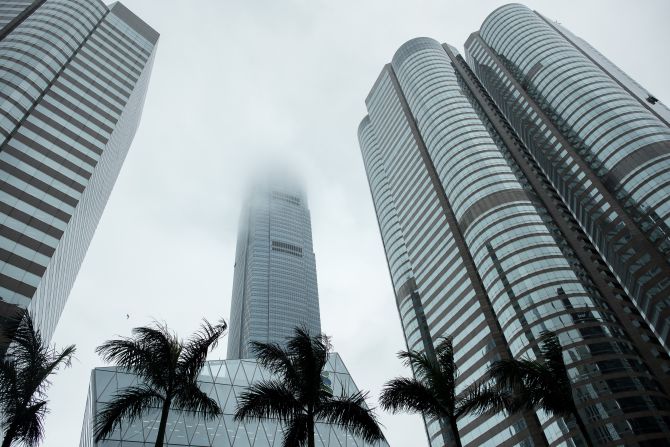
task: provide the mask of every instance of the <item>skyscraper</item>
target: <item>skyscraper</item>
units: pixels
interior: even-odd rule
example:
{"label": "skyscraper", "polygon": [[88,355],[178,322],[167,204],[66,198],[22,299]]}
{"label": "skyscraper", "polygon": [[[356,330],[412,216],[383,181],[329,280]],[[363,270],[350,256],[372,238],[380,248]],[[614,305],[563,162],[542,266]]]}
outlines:
{"label": "skyscraper", "polygon": [[472,35],[466,44],[466,54],[475,72],[521,140],[610,268],[667,350],[670,333],[670,111],[651,94],[647,92],[588,44],[563,28],[521,5],[508,5],[497,10],[486,19],[479,32]]}
{"label": "skyscraper", "polygon": [[[533,153],[531,136],[546,133],[549,125],[532,119],[515,122],[513,113],[530,108],[518,105],[527,95],[522,90],[511,92],[499,111],[497,99],[514,80],[494,76],[514,61],[510,55],[528,56],[528,48],[508,42],[524,34],[540,36],[524,24],[493,27],[503,15],[513,22],[517,15],[533,15],[544,24],[545,20],[517,4],[497,9],[483,24],[481,36],[509,36],[500,46],[509,52],[501,66],[487,71],[477,64],[474,73],[454,48],[423,37],[404,43],[381,72],[366,101],[368,111],[359,128],[359,140],[408,348],[430,352],[440,336],[454,336],[455,358],[461,372],[457,391],[482,378],[489,363],[502,358],[537,356],[540,333],[553,329],[562,343],[580,413],[588,422],[590,434],[598,443],[616,445],[662,445],[670,441],[667,354],[654,335],[636,296],[622,284],[604,251],[610,243],[601,243],[571,208],[577,202],[563,195],[542,164],[552,153],[557,167],[572,182],[590,179],[565,160],[565,152],[557,137],[546,141],[544,159]],[[503,415],[465,416],[458,421],[464,445],[574,445],[582,436],[573,421],[530,412],[507,417]],[[442,446],[446,435],[436,420],[425,421],[431,445]],[[641,127],[653,127],[652,139],[664,134],[663,125],[648,109]],[[621,102],[642,114],[640,100],[629,93]],[[655,255],[636,249],[635,258],[652,263]],[[482,40],[475,34],[467,43],[468,54],[476,59],[474,43]],[[579,82],[583,69],[562,76]],[[557,55],[551,55],[558,66],[568,66]],[[583,190],[577,197],[587,201],[590,193]],[[618,102],[607,105],[615,116]],[[553,38],[560,33],[554,29],[548,32]],[[583,83],[597,74],[586,74]],[[583,213],[595,218],[592,209]],[[557,68],[545,72],[557,75]]]}
{"label": "skyscraper", "polygon": [[139,123],[159,34],[119,2],[107,6],[98,0],[37,0],[3,2],[0,8],[0,319],[14,316],[21,310],[30,310],[48,340],[52,335],[96,227]]}
{"label": "skyscraper", "polygon": [[295,327],[304,326],[313,334],[321,333],[315,261],[312,244],[310,215],[303,190],[289,181],[272,178],[256,185],[245,202],[240,221],[234,271],[234,280],[228,343],[228,359],[236,359],[253,357],[248,348],[251,341],[282,343],[292,335]]}
{"label": "skyscraper", "polygon": [[[233,289],[233,298],[229,328],[228,359],[208,361],[198,377],[198,386],[219,404],[223,414],[212,420],[205,420],[201,415],[173,410],[169,414],[166,433],[166,444],[193,447],[262,447],[283,446],[284,428],[277,418],[265,418],[259,421],[239,421],[234,418],[239,396],[250,386],[264,380],[281,379],[257,363],[247,346],[250,341],[284,343],[287,337],[293,335],[295,326],[306,326],[314,335],[321,332],[314,256],[312,247],[310,218],[304,190],[293,182],[272,175],[253,188],[244,204],[239,228]],[[92,371],[79,447],[109,447],[121,444],[135,447],[149,447],[155,444],[160,408],[151,408],[141,419],[131,423],[125,423],[105,440],[96,443],[93,434],[95,415],[120,391],[139,382],[138,377],[116,367],[100,367]],[[359,391],[338,353],[331,353],[322,374],[323,384],[331,389],[334,396],[353,395]],[[334,424],[318,421],[315,425],[315,438],[317,445],[325,447],[365,447],[371,445]],[[389,447],[385,441],[373,444],[378,447]]]}

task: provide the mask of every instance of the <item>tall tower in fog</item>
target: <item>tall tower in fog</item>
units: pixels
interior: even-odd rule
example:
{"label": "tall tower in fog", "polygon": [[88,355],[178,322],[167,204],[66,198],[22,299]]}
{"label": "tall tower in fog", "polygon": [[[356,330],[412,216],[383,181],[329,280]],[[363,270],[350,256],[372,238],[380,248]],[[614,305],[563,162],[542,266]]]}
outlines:
{"label": "tall tower in fog", "polygon": [[293,332],[295,327],[304,326],[313,334],[320,333],[320,320],[315,261],[312,245],[311,221],[304,190],[292,181],[274,177],[254,186],[244,205],[240,220],[235,261],[233,291],[228,340],[228,359],[250,358],[249,343],[253,341],[283,343]]}

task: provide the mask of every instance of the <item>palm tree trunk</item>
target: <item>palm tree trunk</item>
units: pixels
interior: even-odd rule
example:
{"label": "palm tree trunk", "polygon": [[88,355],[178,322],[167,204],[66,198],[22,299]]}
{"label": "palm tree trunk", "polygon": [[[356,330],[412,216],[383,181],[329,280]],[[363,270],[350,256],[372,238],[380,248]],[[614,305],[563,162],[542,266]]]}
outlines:
{"label": "palm tree trunk", "polygon": [[314,431],[315,429],[314,418],[312,414],[308,415],[308,447],[315,447],[315,436]]}
{"label": "palm tree trunk", "polygon": [[2,443],[2,447],[10,447],[16,435],[16,424],[11,424],[10,426],[5,433],[5,436]]}
{"label": "palm tree trunk", "polygon": [[165,438],[166,429],[167,421],[171,404],[171,399],[166,399],[163,404],[157,437],[155,447],[163,447]]}
{"label": "palm tree trunk", "polygon": [[454,418],[449,418],[449,421],[450,429],[454,441],[454,445],[457,447],[462,447],[462,445],[456,419]]}
{"label": "palm tree trunk", "polygon": [[576,409],[573,411],[573,415],[582,434],[588,447],[594,447],[594,445],[592,441],[589,433],[585,424],[578,411]]}

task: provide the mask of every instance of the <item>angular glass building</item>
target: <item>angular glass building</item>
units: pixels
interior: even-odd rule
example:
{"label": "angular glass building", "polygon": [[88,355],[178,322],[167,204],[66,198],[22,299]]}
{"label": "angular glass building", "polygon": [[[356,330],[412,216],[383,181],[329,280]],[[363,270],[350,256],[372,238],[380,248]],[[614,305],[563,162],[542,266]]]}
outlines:
{"label": "angular glass building", "polygon": [[[224,414],[214,420],[205,420],[199,415],[186,415],[174,411],[170,413],[166,433],[166,446],[213,447],[282,447],[282,427],[278,420],[266,419],[260,422],[238,422],[233,420],[238,397],[250,385],[258,381],[272,379],[272,374],[260,367],[253,359],[211,361],[207,363],[198,380],[200,388],[218,402]],[[93,369],[81,438],[80,447],[154,447],[156,439],[160,409],[147,412],[142,419],[132,424],[123,424],[106,440],[95,444],[92,432],[94,414],[121,389],[137,384],[137,377],[110,367]],[[334,395],[358,393],[357,388],[338,354],[331,354],[323,373],[324,383],[333,390]],[[315,430],[315,445],[322,447],[361,447],[369,445],[331,424],[317,423]],[[389,446],[385,443],[377,443],[378,447]]]}
{"label": "angular glass building", "polygon": [[229,359],[250,358],[249,343],[253,341],[282,343],[293,334],[294,328],[305,326],[313,335],[321,332],[315,260],[312,245],[311,222],[304,191],[293,182],[271,175],[268,179],[255,185],[244,204],[239,226],[234,272],[232,301],[227,355]]}
{"label": "angular glass building", "polygon": [[[653,227],[643,234],[642,215],[616,214],[620,219],[608,232],[590,232],[589,221],[609,222],[592,207],[614,208],[591,188],[600,174],[585,164],[597,158],[566,149],[567,140],[577,141],[577,134],[548,133],[559,126],[567,128],[577,114],[547,107],[545,121],[539,120],[540,106],[530,102],[531,79],[540,73],[582,86],[592,83],[613,90],[591,95],[582,92],[561,103],[573,113],[580,97],[592,108],[601,96],[605,105],[591,112],[590,131],[602,118],[601,136],[611,131],[598,151],[612,153],[630,143],[622,152],[633,154],[646,141],[655,149],[626,159],[663,173],[661,149],[668,128],[652,110],[660,104],[645,106],[643,96],[627,92],[619,83],[624,75],[612,75],[582,54],[579,67],[571,72],[564,58],[569,49],[549,50],[568,41],[540,16],[520,5],[511,5],[496,10],[465,45],[474,71],[454,47],[421,37],[405,43],[383,69],[366,100],[368,114],[359,126],[359,140],[408,348],[430,353],[441,336],[454,337],[455,359],[461,373],[457,390],[483,378],[487,368],[494,360],[537,356],[540,333],[551,329],[559,335],[580,413],[598,445],[652,446],[670,443],[670,409],[667,354],[653,330],[661,328],[645,309],[640,292],[654,290],[660,300],[661,273],[667,267],[661,239],[653,239]],[[523,445],[584,445],[574,421],[537,412],[462,417],[458,422],[464,446]],[[645,244],[606,238],[615,227],[625,232],[626,222],[636,227]],[[448,436],[437,421],[425,420],[430,445],[443,446]],[[537,38],[537,54],[547,56],[543,66],[557,66],[541,71],[522,37]],[[553,87],[535,94],[538,102],[569,93],[567,86]],[[615,138],[623,130],[612,130],[620,114],[634,130],[621,140]],[[612,191],[607,198],[624,201],[613,192],[626,189],[610,176]],[[514,57],[525,58],[522,76],[509,70],[520,70]],[[570,197],[567,193],[574,183],[585,187]],[[621,270],[615,263],[638,266],[632,270]],[[481,41],[499,42],[495,51]],[[662,174],[653,189],[663,188]],[[621,257],[627,248],[635,253],[627,258]],[[580,199],[591,207],[579,210]],[[643,284],[633,282],[646,275]],[[494,51],[508,52],[499,58]]]}
{"label": "angular glass building", "polygon": [[107,6],[98,0],[2,1],[0,14],[0,320],[16,315],[21,310],[29,310],[48,341],[53,333],[89,244],[139,123],[159,34],[119,2]]}

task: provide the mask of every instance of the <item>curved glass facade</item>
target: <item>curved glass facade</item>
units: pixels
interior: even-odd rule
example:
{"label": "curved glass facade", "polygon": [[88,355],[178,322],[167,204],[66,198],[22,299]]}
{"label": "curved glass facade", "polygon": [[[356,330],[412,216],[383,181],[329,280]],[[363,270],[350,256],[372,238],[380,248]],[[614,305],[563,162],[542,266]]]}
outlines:
{"label": "curved glass facade", "polygon": [[[112,188],[139,123],[153,62],[158,34],[118,2],[108,7],[97,0],[47,0],[28,15],[8,34],[0,40],[0,251],[0,298],[15,309],[30,309],[47,339],[51,337]],[[9,315],[12,309],[2,310],[3,315]]]}
{"label": "curved glass facade", "polygon": [[[501,341],[499,328],[493,318],[487,318],[485,297],[481,286],[475,286],[477,274],[473,266],[462,262],[466,249],[454,215],[444,204],[442,187],[431,166],[426,165],[424,141],[416,127],[394,68],[399,58],[419,41],[413,41],[400,48],[392,64],[385,67],[366,101],[369,114],[359,126],[359,139],[396,296],[397,304],[409,349],[430,351],[442,336],[452,335],[460,374],[458,388],[462,389],[482,377],[489,364],[507,354],[506,346]],[[464,418],[459,422],[463,441],[477,445],[487,439],[490,446],[505,441],[528,442],[527,423],[523,417],[505,419],[498,416],[483,416],[478,418]],[[431,445],[443,445],[445,441],[443,430],[436,421],[428,420],[427,431]]]}
{"label": "curved glass facade", "polygon": [[613,185],[612,192],[618,195],[623,203],[638,210],[640,214],[654,216],[653,227],[670,223],[670,196],[667,192],[670,184],[670,172],[667,168],[670,155],[670,129],[651,113],[536,13],[521,5],[508,5],[491,14],[481,27],[481,37],[505,63],[514,76],[525,83],[527,92],[553,120],[598,175]]}
{"label": "curved glass facade", "polygon": [[6,27],[19,18],[22,13],[24,13],[33,2],[33,0],[5,0],[0,5],[0,33]]}
{"label": "curved glass facade", "polygon": [[640,87],[587,44],[557,25],[521,5],[508,5],[498,9],[487,18],[479,33],[475,33],[466,44],[466,53],[475,72],[561,196],[648,322],[667,349],[670,332],[670,236],[667,224],[670,206],[670,130],[665,119],[668,110],[661,105],[648,103]]}
{"label": "curved glass facade", "polygon": [[281,179],[270,179],[266,184],[257,184],[245,204],[240,221],[235,262],[227,357],[231,359],[250,358],[254,355],[249,349],[249,343],[253,341],[282,344],[293,335],[296,327],[305,326],[313,335],[321,332],[315,261],[312,245],[311,221],[304,190]]}
{"label": "curved glass facade", "polygon": [[[452,48],[423,37],[405,43],[381,73],[366,102],[369,114],[359,127],[359,139],[408,346],[421,346],[411,337],[428,336],[424,348],[447,334],[455,337],[456,360],[462,373],[460,387],[480,378],[495,355],[534,356],[537,351],[537,340],[542,331],[553,330],[559,335],[581,413],[589,422],[592,437],[599,443],[635,445],[646,438],[668,441],[668,398],[631,341],[626,328],[591,280],[538,194],[514,159],[504,137],[497,132],[485,111],[480,91],[476,96],[470,77],[476,80],[460,55]],[[520,418],[492,417],[465,417],[458,421],[464,445],[580,445],[582,436],[572,421],[537,413]],[[453,254],[446,259],[434,297],[428,294],[416,272],[427,261],[423,253],[412,248],[433,245]],[[459,311],[436,326],[428,317],[428,335],[416,330],[421,322],[421,308],[428,309],[434,299],[446,306],[457,304]],[[407,272],[416,283],[420,302],[414,306],[403,294],[401,272]],[[428,429],[431,445],[441,445],[434,432],[429,422]],[[454,301],[455,287],[461,287],[466,293]],[[410,197],[411,210],[404,212],[403,201]],[[628,400],[633,393],[637,404],[628,408]],[[428,235],[445,233],[437,242]],[[406,313],[413,316],[407,323],[403,318]]]}

